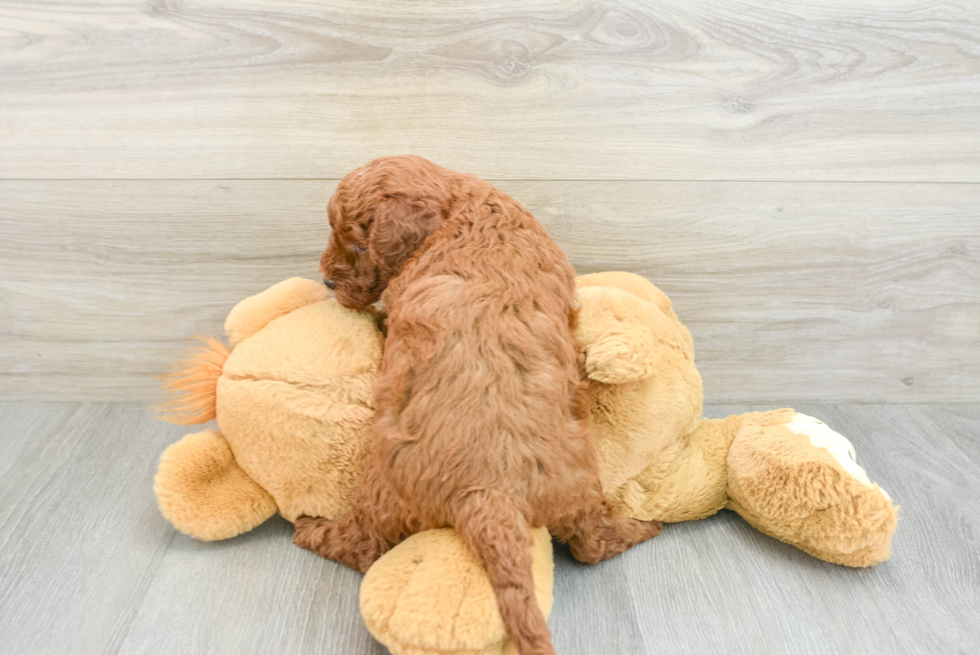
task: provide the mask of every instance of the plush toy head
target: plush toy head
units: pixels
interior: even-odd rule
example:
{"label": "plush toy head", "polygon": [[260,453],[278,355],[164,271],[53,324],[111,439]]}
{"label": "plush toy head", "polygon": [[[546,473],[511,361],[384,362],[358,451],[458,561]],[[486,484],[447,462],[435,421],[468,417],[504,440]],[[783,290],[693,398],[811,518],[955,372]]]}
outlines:
{"label": "plush toy head", "polygon": [[204,540],[227,538],[252,529],[277,511],[289,521],[302,514],[339,517],[347,511],[371,445],[372,385],[380,361],[383,338],[372,315],[343,308],[328,296],[323,285],[294,277],[236,305],[224,325],[232,348],[222,363],[222,349],[212,346],[191,361],[189,367],[174,376],[177,391],[197,385],[213,392],[191,394],[187,403],[176,404],[191,411],[179,413],[174,422],[199,422],[216,417],[219,430],[195,434],[170,447],[162,457],[155,487],[162,512],[182,531]]}

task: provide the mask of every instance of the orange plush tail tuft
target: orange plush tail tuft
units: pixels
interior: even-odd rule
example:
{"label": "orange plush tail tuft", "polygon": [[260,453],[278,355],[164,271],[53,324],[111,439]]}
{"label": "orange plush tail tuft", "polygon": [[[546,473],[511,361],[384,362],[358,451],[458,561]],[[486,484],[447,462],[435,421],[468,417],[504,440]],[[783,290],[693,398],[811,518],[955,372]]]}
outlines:
{"label": "orange plush tail tuft", "polygon": [[224,344],[212,337],[200,337],[204,346],[192,356],[180,363],[174,371],[160,377],[165,381],[164,388],[173,399],[157,407],[158,411],[165,413],[161,418],[168,422],[181,425],[199,424],[215,418],[217,382],[230,351]]}

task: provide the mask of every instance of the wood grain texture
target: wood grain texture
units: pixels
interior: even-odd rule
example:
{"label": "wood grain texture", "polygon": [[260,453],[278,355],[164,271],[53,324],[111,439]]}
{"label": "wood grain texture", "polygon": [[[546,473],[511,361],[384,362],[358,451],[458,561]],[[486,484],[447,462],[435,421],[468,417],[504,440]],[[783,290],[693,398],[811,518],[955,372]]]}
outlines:
{"label": "wood grain texture", "polygon": [[976,430],[980,422],[980,407],[973,405],[962,405],[931,408],[925,415],[937,432],[945,435],[950,439],[976,464],[980,467],[980,431]]}
{"label": "wood grain texture", "polygon": [[[0,437],[18,450],[0,471],[0,642],[8,653],[236,655],[243,652],[353,655],[386,653],[366,632],[356,608],[360,575],[291,546],[289,524],[276,518],[249,534],[224,542],[204,544],[175,533],[156,509],[151,489],[153,470],[161,449],[182,436],[181,428],[155,422],[138,405],[0,404],[0,424],[18,427]],[[974,653],[980,650],[980,629],[974,615],[980,603],[980,462],[965,456],[961,438],[980,434],[979,407],[813,405],[796,408],[827,422],[855,443],[858,461],[902,506],[892,559],[872,569],[856,570],[823,563],[761,534],[728,511],[702,521],[667,526],[661,536],[594,568],[575,563],[564,546],[556,547],[555,605],[549,622],[559,654],[634,655],[678,652],[759,655]],[[706,414],[714,418],[768,407],[738,405],[707,407]]]}
{"label": "wood grain texture", "polygon": [[126,634],[120,639],[118,653],[271,653],[321,655],[380,654],[388,652],[366,631],[358,606],[361,574],[341,566],[328,565],[312,553],[306,554],[292,544],[292,525],[278,516],[253,532],[228,542],[204,543],[176,534],[157,569],[144,601],[135,612]]}
{"label": "wood grain texture", "polygon": [[34,440],[47,438],[52,432],[63,429],[77,407],[70,403],[49,404],[41,403],[20,403],[13,405],[0,405],[3,429],[0,439],[0,480],[8,472]]}
{"label": "wood grain texture", "polygon": [[[0,639],[5,651],[20,653],[103,652],[126,630],[174,533],[156,516],[151,486],[155,452],[167,445],[167,432],[133,406],[83,405],[66,414],[62,406],[52,405],[51,412],[62,415],[57,427],[29,434],[29,444],[0,478],[0,581]],[[11,411],[3,408],[4,419]]]}
{"label": "wood grain texture", "polygon": [[[863,402],[980,402],[980,185],[775,183],[501,182],[501,186],[538,215],[581,273],[626,269],[646,276],[666,291],[694,336],[708,402],[858,401]],[[10,399],[89,400],[153,400],[155,375],[174,362],[195,334],[222,334],[222,322],[234,303],[290,275],[317,278],[316,264],[328,232],[324,208],[335,181],[158,181],[0,182],[0,397]]]}
{"label": "wood grain texture", "polygon": [[888,180],[980,182],[980,6],[968,0],[939,3],[924,0],[832,2],[778,0],[750,6],[736,0],[690,3],[683,0],[600,2],[439,2],[387,3],[248,0],[100,0],[81,3],[2,0],[0,12],[0,178],[336,178],[377,155],[412,152],[449,166],[497,179]]}
{"label": "wood grain texture", "polygon": [[336,653],[383,653],[362,625],[357,604],[360,574],[338,567],[325,567],[320,559],[291,546],[291,526],[280,518],[237,540],[206,545],[177,533],[158,512],[151,486],[159,453],[182,435],[181,429],[157,422],[140,406],[36,404],[25,406],[0,404],[0,424],[22,426],[19,436],[29,444],[0,476],[0,642],[8,653]]}

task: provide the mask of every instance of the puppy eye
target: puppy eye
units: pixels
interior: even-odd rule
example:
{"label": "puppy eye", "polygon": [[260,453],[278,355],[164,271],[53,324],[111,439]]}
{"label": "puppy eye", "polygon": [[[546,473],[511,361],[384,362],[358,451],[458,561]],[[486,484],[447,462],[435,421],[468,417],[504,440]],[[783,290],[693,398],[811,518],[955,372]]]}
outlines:
{"label": "puppy eye", "polygon": [[355,244],[353,247],[354,252],[363,253],[367,251],[367,249],[363,246]]}

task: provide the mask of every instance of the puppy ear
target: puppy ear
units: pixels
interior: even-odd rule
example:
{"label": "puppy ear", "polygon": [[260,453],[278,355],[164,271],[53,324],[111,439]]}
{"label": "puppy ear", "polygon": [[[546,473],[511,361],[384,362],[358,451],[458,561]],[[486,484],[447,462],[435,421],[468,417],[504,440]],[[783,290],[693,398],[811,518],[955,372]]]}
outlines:
{"label": "puppy ear", "polygon": [[368,244],[375,260],[380,266],[395,274],[401,267],[422,245],[427,237],[441,226],[445,218],[443,209],[435,198],[428,196],[419,196],[400,193],[385,196],[377,203]]}

